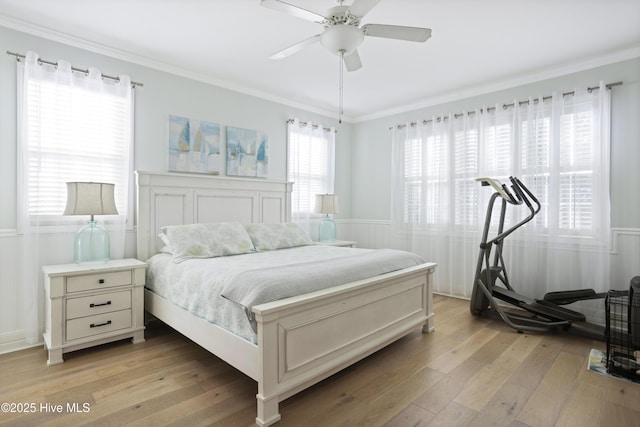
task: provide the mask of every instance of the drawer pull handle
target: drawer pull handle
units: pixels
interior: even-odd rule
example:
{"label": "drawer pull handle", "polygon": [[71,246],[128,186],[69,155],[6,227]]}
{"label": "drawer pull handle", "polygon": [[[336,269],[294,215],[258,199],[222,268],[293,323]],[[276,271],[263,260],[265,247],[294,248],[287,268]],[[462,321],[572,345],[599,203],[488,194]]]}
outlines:
{"label": "drawer pull handle", "polygon": [[112,302],[110,300],[104,303],[100,303],[98,304],[92,303],[90,304],[90,308],[98,307],[103,306],[111,305]]}
{"label": "drawer pull handle", "polygon": [[98,282],[100,284],[104,284],[105,282],[105,280],[103,279],[99,279]]}
{"label": "drawer pull handle", "polygon": [[90,328],[100,327],[101,326],[105,326],[110,324],[113,322],[110,320],[106,321],[108,322],[97,324],[90,324]]}

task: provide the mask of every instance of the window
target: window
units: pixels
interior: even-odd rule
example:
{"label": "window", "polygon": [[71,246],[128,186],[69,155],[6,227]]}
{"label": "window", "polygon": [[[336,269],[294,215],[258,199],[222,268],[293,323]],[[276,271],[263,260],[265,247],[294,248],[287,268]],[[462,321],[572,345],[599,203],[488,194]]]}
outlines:
{"label": "window", "polygon": [[592,111],[588,103],[572,103],[560,113],[553,116],[550,104],[541,109],[542,115],[534,120],[528,120],[521,123],[522,170],[521,179],[540,200],[542,208],[534,223],[537,228],[551,234],[596,236],[598,231],[598,225],[594,221],[600,208],[596,202],[600,189],[596,181],[599,171],[600,148],[595,141],[600,139],[595,127],[598,117],[597,111]]}
{"label": "window", "polygon": [[[394,134],[394,150],[400,149],[402,153],[402,175],[393,179],[402,179],[403,186],[396,186],[402,193],[403,206],[402,221],[416,229],[432,229],[443,226],[447,229],[460,231],[482,227],[488,194],[474,179],[486,175],[508,184],[508,176],[517,176],[541,202],[541,211],[527,227],[541,234],[559,237],[586,237],[599,238],[608,234],[608,203],[600,203],[608,200],[608,135],[601,130],[608,129],[608,93],[603,85],[599,90],[605,93],[607,100],[597,94],[586,91],[579,94],[562,95],[515,104],[506,109],[499,107],[431,120],[411,127],[417,128]],[[494,209],[494,225],[497,221],[499,209]],[[515,221],[517,217],[507,217],[507,223]]]}
{"label": "window", "polygon": [[[130,81],[125,77],[118,82],[111,79],[103,79],[99,71],[92,69],[86,75],[72,70],[68,63],[61,61],[55,66],[41,63],[31,51],[19,66],[18,100],[21,107],[19,116],[20,154],[22,161],[20,165],[22,212],[21,217],[30,225],[55,225],[78,221],[77,217],[62,217],[66,202],[66,181],[89,181],[114,183],[116,204],[120,221],[130,217],[131,204],[129,200],[132,170],[131,154],[133,99]],[[112,221],[116,217],[104,217]]]}
{"label": "window", "polygon": [[454,205],[454,216],[453,220],[454,224],[469,225],[475,225],[477,221],[478,194],[475,179],[478,175],[478,168],[479,130],[473,127],[468,129],[454,130],[454,149],[453,155],[454,161],[453,173],[454,191],[453,198],[456,202]]}
{"label": "window", "polygon": [[288,180],[294,183],[292,195],[292,218],[297,221],[307,219],[313,214],[315,207],[315,194],[334,193],[334,169],[335,131],[331,129],[325,129],[320,125],[294,120],[289,123],[288,128]]}

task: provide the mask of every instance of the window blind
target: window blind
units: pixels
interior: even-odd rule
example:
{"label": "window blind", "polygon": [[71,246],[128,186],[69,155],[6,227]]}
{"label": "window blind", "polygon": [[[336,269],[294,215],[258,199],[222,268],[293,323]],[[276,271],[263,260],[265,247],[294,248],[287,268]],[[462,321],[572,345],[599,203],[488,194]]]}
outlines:
{"label": "window blind", "polygon": [[296,122],[288,125],[288,179],[294,183],[292,194],[292,214],[293,218],[306,217],[315,211],[315,194],[333,193],[334,155],[334,136],[332,131],[324,130],[321,126],[303,125]]}
{"label": "window blind", "polygon": [[126,219],[130,206],[128,202],[131,171],[131,152],[133,101],[130,84],[122,82],[122,88],[114,81],[103,82],[83,81],[92,77],[70,71],[62,76],[55,74],[65,72],[52,67],[39,69],[37,75],[32,74],[22,75],[19,64],[20,84],[18,88],[22,106],[20,129],[22,133],[20,148],[22,161],[23,186],[21,194],[25,214],[42,225],[54,224],[64,220],[63,213],[66,202],[66,181],[106,182],[115,184],[115,201],[121,218]]}

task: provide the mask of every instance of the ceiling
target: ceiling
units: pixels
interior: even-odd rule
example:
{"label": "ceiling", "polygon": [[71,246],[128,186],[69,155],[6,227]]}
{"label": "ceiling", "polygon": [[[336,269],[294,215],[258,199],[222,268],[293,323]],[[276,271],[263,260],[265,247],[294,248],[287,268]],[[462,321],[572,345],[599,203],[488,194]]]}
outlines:
{"label": "ceiling", "polygon": [[[367,37],[359,49],[363,69],[344,74],[344,120],[355,122],[522,84],[640,56],[640,0],[382,0],[362,20],[361,24],[376,23],[432,28],[432,37],[425,43],[420,43]],[[207,82],[242,92],[336,117],[339,103],[339,58],[317,44],[282,60],[268,59],[272,54],[322,31],[322,26],[260,5],[258,0],[0,0],[0,25],[27,32],[100,53]],[[290,3],[321,14],[337,4],[332,0],[286,0]]]}

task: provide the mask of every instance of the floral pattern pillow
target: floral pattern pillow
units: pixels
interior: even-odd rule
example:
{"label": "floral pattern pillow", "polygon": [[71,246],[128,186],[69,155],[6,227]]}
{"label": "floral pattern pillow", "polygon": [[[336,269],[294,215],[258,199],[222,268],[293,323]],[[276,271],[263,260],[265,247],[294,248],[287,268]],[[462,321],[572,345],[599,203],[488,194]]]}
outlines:
{"label": "floral pattern pillow", "polygon": [[308,235],[298,224],[292,223],[287,223],[267,224],[257,223],[253,224],[245,225],[246,230],[250,237],[256,250],[259,251],[266,251],[301,246],[314,244]]}
{"label": "floral pattern pillow", "polygon": [[162,227],[161,237],[173,254],[173,262],[178,263],[193,258],[209,258],[248,253],[255,251],[252,241],[242,225],[238,222],[225,222],[221,223],[205,223]]}

